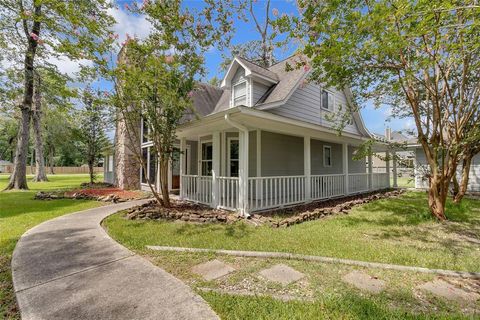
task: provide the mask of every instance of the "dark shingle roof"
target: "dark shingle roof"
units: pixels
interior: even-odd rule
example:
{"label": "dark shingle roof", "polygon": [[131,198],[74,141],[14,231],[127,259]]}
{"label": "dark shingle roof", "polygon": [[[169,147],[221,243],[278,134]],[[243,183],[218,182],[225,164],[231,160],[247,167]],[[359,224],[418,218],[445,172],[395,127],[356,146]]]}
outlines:
{"label": "dark shingle roof", "polygon": [[197,115],[200,117],[205,116],[213,112],[218,102],[222,96],[223,90],[220,88],[204,83],[199,83],[196,90],[194,91],[192,96],[193,104],[193,111],[190,111],[185,114],[181,122],[186,122],[195,119]]}

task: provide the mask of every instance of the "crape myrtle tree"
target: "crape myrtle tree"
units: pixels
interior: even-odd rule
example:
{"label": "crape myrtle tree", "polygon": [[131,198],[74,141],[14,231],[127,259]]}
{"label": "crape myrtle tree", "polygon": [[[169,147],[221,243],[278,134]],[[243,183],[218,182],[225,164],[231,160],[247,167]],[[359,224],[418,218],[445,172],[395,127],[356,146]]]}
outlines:
{"label": "crape myrtle tree", "polygon": [[27,189],[26,172],[26,166],[32,108],[34,98],[35,76],[36,69],[43,66],[47,61],[61,57],[79,61],[92,61],[99,64],[104,63],[102,55],[109,50],[111,44],[115,39],[109,31],[115,20],[106,12],[113,4],[108,0],[84,0],[68,1],[46,0],[0,0],[0,56],[7,57],[8,63],[3,63],[2,68],[9,68],[17,70],[22,75],[21,98],[15,105],[20,111],[18,135],[14,161],[14,169],[6,189]]}
{"label": "crape myrtle tree", "polygon": [[150,35],[143,42],[129,37],[121,50],[114,75],[116,92],[113,98],[119,120],[122,121],[132,145],[137,146],[140,140],[139,133],[140,122],[142,118],[148,130],[148,139],[154,142],[151,151],[155,153],[158,163],[160,182],[160,193],[155,186],[155,182],[147,173],[147,163],[139,147],[131,150],[143,169],[144,176],[159,205],[167,207],[171,206],[168,190],[168,164],[172,159],[175,140],[176,129],[186,111],[192,108],[192,95],[199,77],[205,74],[203,54],[214,45],[221,47],[229,41],[233,22],[230,17],[229,4],[225,2],[205,1],[200,9],[191,9],[179,0],[171,1],[144,1],[141,7],[137,5],[129,9],[138,14],[145,14],[153,27]]}
{"label": "crape myrtle tree", "polygon": [[464,2],[443,0],[435,1],[382,0],[374,1],[357,0],[331,1],[298,0],[299,16],[284,16],[277,20],[278,28],[292,36],[305,41],[304,52],[311,60],[313,78],[329,86],[340,88],[351,87],[356,101],[360,103],[372,99],[375,103],[390,105],[395,115],[410,116],[415,121],[418,140],[424,150],[429,168],[428,204],[432,215],[439,220],[445,220],[445,205],[449,190],[449,186],[462,154],[462,142],[473,135],[472,116],[477,109],[480,90],[478,79],[480,68],[480,8],[471,1]]}

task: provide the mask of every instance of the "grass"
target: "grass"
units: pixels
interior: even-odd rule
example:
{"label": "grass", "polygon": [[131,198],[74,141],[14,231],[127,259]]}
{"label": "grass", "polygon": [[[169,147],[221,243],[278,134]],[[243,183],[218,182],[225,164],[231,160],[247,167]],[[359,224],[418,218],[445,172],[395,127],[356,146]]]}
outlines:
{"label": "grass", "polygon": [[354,208],[349,215],[341,215],[297,225],[287,228],[273,229],[267,226],[255,227],[242,222],[231,225],[213,224],[191,224],[176,222],[140,221],[125,220],[121,214],[113,215],[106,220],[105,224],[112,236],[132,249],[143,251],[146,245],[158,245],[221,249],[289,252],[413,266],[468,271],[480,271],[480,251],[478,245],[480,230],[480,210],[480,201],[465,199],[459,207],[449,202],[446,210],[449,221],[445,223],[438,223],[430,218],[426,204],[426,194],[417,192],[409,192],[395,199],[384,199]]}
{"label": "grass", "polygon": [[[455,319],[476,318],[480,309],[480,302],[465,304],[447,301],[427,293],[417,288],[421,284],[436,279],[434,275],[301,261],[231,257],[206,253],[182,253],[153,251],[146,249],[145,245],[163,245],[191,247],[290,252],[447,269],[479,271],[480,252],[478,245],[480,230],[480,202],[466,199],[460,207],[448,203],[447,212],[450,222],[438,223],[430,219],[426,205],[425,193],[409,192],[398,198],[379,200],[353,209],[349,215],[337,215],[327,219],[308,222],[284,229],[274,229],[267,227],[254,227],[243,222],[230,225],[204,225],[179,222],[145,221],[132,221],[124,219],[122,213],[110,216],[103,225],[114,238],[185,282],[197,291],[223,319]],[[305,279],[285,287],[268,282],[258,276],[258,271],[278,263],[284,263],[305,274]],[[365,293],[343,282],[341,277],[354,270],[359,270],[386,282],[386,290],[377,295]],[[218,258],[236,269],[231,275],[207,282],[192,272],[192,266]],[[472,280],[444,279],[468,290],[478,290]],[[295,299],[287,302],[273,298],[286,295]],[[241,293],[246,291],[256,294],[252,296],[240,296],[231,292]]]}
{"label": "grass", "polygon": [[[88,181],[88,175],[79,174],[75,175],[61,175],[49,176],[50,182],[29,183],[30,190],[26,191],[12,191],[0,192],[0,303],[0,319],[13,318],[19,318],[12,284],[10,264],[13,251],[18,240],[23,233],[34,226],[42,222],[61,215],[94,207],[100,205],[100,203],[92,201],[71,200],[65,199],[50,201],[41,201],[33,200],[34,194],[41,190],[50,190],[71,189],[79,186],[80,183]],[[8,181],[8,175],[0,175],[0,190],[4,189]]]}

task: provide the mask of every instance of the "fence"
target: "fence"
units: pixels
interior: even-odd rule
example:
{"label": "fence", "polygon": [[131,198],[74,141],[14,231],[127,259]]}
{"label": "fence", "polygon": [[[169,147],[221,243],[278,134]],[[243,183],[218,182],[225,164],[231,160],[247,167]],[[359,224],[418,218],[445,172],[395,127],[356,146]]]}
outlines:
{"label": "fence", "polygon": [[[88,166],[81,166],[79,167],[53,167],[53,170],[54,174],[88,174],[89,172]],[[2,171],[2,173],[12,173],[13,171],[13,165],[7,165]],[[27,174],[35,174],[36,170],[36,166],[27,166]],[[103,167],[94,167],[94,172],[97,173],[103,173]],[[46,166],[46,170],[47,174],[51,174],[51,168]]]}

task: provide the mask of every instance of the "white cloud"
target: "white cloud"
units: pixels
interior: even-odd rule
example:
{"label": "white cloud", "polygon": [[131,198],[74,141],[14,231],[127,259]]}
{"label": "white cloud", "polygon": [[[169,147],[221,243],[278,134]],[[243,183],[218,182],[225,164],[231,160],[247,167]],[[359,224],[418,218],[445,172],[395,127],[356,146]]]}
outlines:
{"label": "white cloud", "polygon": [[407,120],[403,122],[403,128],[406,130],[412,130],[416,128],[416,125],[413,119],[407,119]]}
{"label": "white cloud", "polygon": [[80,71],[81,66],[85,66],[89,67],[93,66],[93,62],[89,60],[83,59],[76,61],[74,61],[66,57],[61,57],[57,58],[57,57],[52,58],[48,59],[48,62],[53,64],[57,66],[60,72],[66,74],[70,76],[74,76],[75,74],[76,73]]}
{"label": "white cloud", "polygon": [[137,15],[127,12],[120,8],[113,8],[109,9],[109,13],[115,18],[116,22],[114,26],[114,32],[119,35],[119,43],[123,42],[126,38],[127,33],[131,36],[135,36],[139,38],[145,38],[149,33],[152,27],[150,22],[148,22],[144,15]]}

